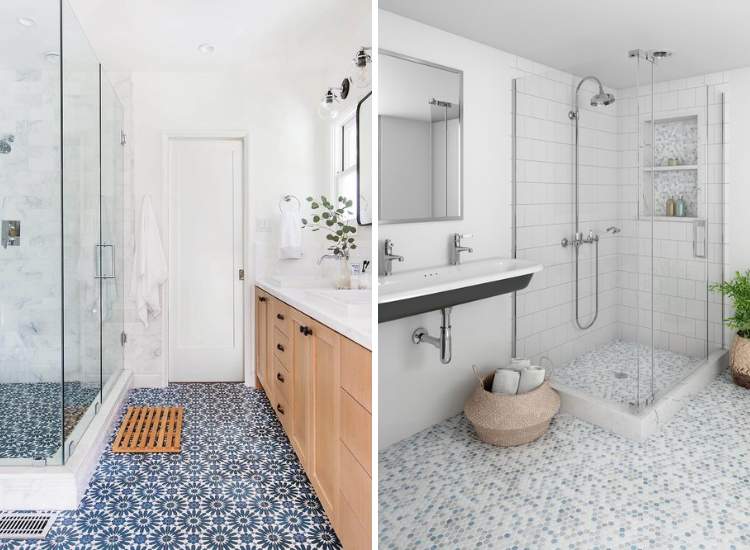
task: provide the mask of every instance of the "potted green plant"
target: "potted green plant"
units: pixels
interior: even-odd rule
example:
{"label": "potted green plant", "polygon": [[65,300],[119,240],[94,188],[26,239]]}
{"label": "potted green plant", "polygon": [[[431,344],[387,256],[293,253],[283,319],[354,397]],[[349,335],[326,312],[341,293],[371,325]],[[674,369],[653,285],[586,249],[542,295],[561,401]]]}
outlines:
{"label": "potted green plant", "polygon": [[353,219],[353,213],[349,210],[354,202],[344,196],[338,196],[335,203],[328,199],[325,195],[321,195],[319,199],[310,196],[306,199],[309,204],[312,213],[311,220],[305,218],[301,220],[304,228],[308,228],[313,231],[318,231],[322,230],[326,232],[326,239],[331,243],[327,250],[339,260],[339,271],[336,282],[337,288],[349,288],[350,272],[349,258],[352,251],[357,249],[355,234],[357,230],[354,226],[350,225],[349,220]]}
{"label": "potted green plant", "polygon": [[734,315],[724,320],[737,334],[731,349],[729,361],[733,379],[735,383],[746,388],[750,388],[750,270],[743,273],[737,271],[733,279],[720,283],[710,284],[710,289],[729,297],[733,301]]}

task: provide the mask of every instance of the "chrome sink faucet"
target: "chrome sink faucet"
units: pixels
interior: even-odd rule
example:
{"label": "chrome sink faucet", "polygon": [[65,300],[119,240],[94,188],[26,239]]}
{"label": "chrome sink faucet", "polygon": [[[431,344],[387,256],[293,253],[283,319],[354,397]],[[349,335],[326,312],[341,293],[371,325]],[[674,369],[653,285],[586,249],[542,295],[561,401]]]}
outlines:
{"label": "chrome sink faucet", "polygon": [[393,254],[393,242],[389,239],[385,239],[384,243],[383,270],[383,275],[387,276],[391,275],[392,271],[392,263],[394,260],[400,262],[404,262],[404,257],[399,255]]}
{"label": "chrome sink faucet", "polygon": [[470,247],[466,247],[462,245],[462,239],[467,238],[471,238],[473,234],[465,234],[455,233],[452,237],[452,244],[450,256],[450,265],[459,265],[461,262],[461,253],[465,252],[469,253],[473,253],[473,249]]}

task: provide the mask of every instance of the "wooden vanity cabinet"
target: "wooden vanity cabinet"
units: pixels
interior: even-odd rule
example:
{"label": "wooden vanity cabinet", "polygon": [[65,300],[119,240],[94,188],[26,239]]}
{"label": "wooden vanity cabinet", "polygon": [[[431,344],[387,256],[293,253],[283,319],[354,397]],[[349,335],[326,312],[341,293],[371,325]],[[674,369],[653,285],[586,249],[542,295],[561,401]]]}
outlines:
{"label": "wooden vanity cabinet", "polygon": [[[337,534],[346,550],[370,550],[372,536],[371,513],[372,478],[371,469],[371,355],[370,351],[258,288],[257,297],[265,297],[267,301],[256,304],[256,367],[257,377],[266,393]],[[265,315],[260,311],[265,306]]]}
{"label": "wooden vanity cabinet", "polygon": [[256,325],[255,338],[256,381],[265,389],[270,400],[270,395],[267,387],[268,383],[269,359],[268,355],[269,339],[268,325],[269,323],[269,317],[270,295],[256,287],[255,296],[255,321]]}
{"label": "wooden vanity cabinet", "polygon": [[313,334],[314,328],[312,319],[293,308],[291,312],[292,334],[292,346],[293,350],[292,363],[291,398],[294,404],[293,420],[290,432],[287,434],[300,461],[307,472],[311,470],[310,449],[312,438],[312,418],[311,409],[312,395],[311,388],[313,372]]}

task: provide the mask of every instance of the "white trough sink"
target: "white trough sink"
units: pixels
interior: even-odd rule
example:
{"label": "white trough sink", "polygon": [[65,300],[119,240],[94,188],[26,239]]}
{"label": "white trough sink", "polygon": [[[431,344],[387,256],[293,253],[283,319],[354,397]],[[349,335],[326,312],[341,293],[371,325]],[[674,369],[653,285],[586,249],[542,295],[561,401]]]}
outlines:
{"label": "white trough sink", "polygon": [[519,290],[527,287],[533,274],[542,270],[543,265],[531,261],[508,258],[490,258],[461,264],[398,272],[389,276],[380,276],[378,287],[379,296],[378,321],[383,322],[440,309]]}

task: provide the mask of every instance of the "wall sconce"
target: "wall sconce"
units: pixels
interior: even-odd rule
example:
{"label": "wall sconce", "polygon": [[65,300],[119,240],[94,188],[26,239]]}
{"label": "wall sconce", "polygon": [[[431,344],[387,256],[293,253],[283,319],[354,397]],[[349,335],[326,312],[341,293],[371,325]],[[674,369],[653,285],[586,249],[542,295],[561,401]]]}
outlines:
{"label": "wall sconce", "polygon": [[353,63],[356,69],[353,78],[355,85],[359,88],[366,88],[370,86],[371,82],[370,66],[372,63],[372,57],[368,52],[372,48],[365,47],[361,47],[354,56]]}
{"label": "wall sconce", "polygon": [[318,113],[321,118],[325,120],[333,120],[338,116],[339,112],[337,104],[348,97],[351,85],[351,80],[347,78],[342,81],[340,88],[329,88],[321,101],[318,109]]}

